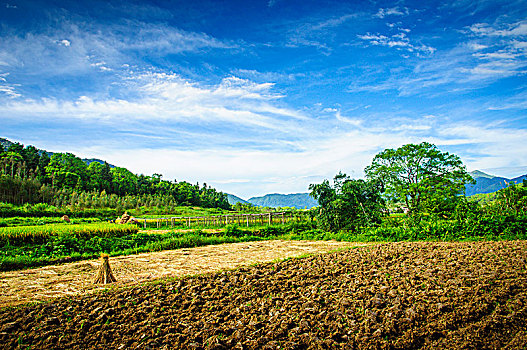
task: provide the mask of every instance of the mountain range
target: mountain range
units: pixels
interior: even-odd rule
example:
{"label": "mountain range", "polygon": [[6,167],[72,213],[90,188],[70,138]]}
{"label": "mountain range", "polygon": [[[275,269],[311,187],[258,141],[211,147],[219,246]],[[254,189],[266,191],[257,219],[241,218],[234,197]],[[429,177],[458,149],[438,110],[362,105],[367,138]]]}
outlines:
{"label": "mountain range", "polygon": [[234,195],[230,194],[227,195],[229,203],[233,205],[237,203],[247,204],[251,204],[255,206],[270,207],[294,207],[298,209],[308,208],[307,209],[317,206],[318,202],[308,195],[310,193],[283,194],[279,194],[275,193],[273,194],[269,194],[262,196],[249,198],[248,200],[244,200]]}
{"label": "mountain range", "polygon": [[520,183],[527,178],[527,174],[510,179],[502,177],[490,175],[478,170],[477,170],[470,173],[475,180],[476,180],[476,184],[469,184],[465,186],[466,196],[484,193],[490,193],[495,192],[501,189],[506,187],[508,183]]}

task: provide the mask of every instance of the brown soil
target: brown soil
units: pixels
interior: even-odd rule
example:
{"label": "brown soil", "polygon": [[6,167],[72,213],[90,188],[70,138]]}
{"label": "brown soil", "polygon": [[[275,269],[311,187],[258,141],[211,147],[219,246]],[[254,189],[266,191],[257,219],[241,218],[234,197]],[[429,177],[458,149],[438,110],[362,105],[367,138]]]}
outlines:
{"label": "brown soil", "polygon": [[[326,252],[340,248],[352,246],[357,244],[346,242],[324,241],[315,242],[305,241],[274,241],[266,241],[215,245],[193,248],[117,257],[110,257],[110,266],[118,282],[115,286],[148,281],[154,279],[170,277],[178,277],[235,268],[241,266],[299,255]],[[61,296],[72,295],[108,288],[109,287],[92,284],[102,263],[98,259],[18,271],[0,272],[0,307],[30,302],[47,300]]]}
{"label": "brown soil", "polygon": [[64,348],[78,349],[95,348],[128,349],[388,349],[524,349],[527,342],[527,270],[527,241],[460,243],[395,243],[376,245],[309,257],[259,265],[158,283],[111,290],[104,293],[55,300],[50,303],[0,310],[0,344],[8,348],[27,347],[43,349]]}

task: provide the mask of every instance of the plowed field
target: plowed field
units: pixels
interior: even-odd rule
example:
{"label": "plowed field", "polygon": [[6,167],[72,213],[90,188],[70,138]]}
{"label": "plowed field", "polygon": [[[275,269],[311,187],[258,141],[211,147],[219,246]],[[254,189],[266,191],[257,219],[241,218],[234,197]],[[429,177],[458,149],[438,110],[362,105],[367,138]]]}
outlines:
{"label": "plowed field", "polygon": [[525,349],[527,342],[527,241],[460,243],[393,243],[362,247],[344,251],[202,275],[166,282],[111,290],[104,293],[59,299],[44,304],[0,310],[0,345],[7,348],[72,349],[104,348],[111,349],[354,349],[415,349],[422,348],[445,349]]}

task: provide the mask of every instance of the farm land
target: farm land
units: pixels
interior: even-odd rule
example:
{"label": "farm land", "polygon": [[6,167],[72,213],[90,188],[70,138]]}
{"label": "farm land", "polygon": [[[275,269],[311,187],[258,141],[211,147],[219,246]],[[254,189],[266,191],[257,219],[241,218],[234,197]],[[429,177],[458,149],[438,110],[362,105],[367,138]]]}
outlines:
{"label": "farm land", "polygon": [[351,349],[405,349],[428,348],[471,349],[524,348],[527,341],[527,298],[526,281],[527,241],[503,241],[497,242],[408,242],[378,244],[330,253],[290,259],[229,270],[112,289],[102,292],[56,299],[51,301],[14,308],[5,308],[0,311],[0,343],[6,348],[63,348],[214,349]]}
{"label": "farm land", "polygon": [[[224,194],[210,187],[137,176],[122,169],[94,166],[88,173],[96,179],[99,169],[114,180],[108,190],[89,189],[97,182],[76,182],[77,192],[66,177],[63,184],[49,183],[50,175],[63,173],[48,165],[40,187],[38,178],[15,176],[16,155],[8,153],[3,171],[0,210],[0,348],[13,349],[115,348],[120,349],[443,349],[524,349],[527,343],[527,268],[527,182],[509,185],[484,204],[459,194],[471,179],[457,156],[440,152],[434,145],[423,143],[380,152],[366,169],[367,179],[354,180],[341,173],[309,188],[319,206],[311,210],[259,208],[246,204],[229,205]],[[110,275],[98,259],[101,254],[108,258],[117,282],[106,285],[94,284],[97,273]],[[146,185],[127,194],[118,181],[125,172],[131,182]],[[73,155],[53,155],[51,162],[73,161],[82,166]],[[401,182],[405,174],[417,174],[409,185]],[[415,163],[412,158],[430,157],[430,163]],[[398,159],[408,159],[407,168],[401,168]],[[416,165],[433,169],[412,169]]]}

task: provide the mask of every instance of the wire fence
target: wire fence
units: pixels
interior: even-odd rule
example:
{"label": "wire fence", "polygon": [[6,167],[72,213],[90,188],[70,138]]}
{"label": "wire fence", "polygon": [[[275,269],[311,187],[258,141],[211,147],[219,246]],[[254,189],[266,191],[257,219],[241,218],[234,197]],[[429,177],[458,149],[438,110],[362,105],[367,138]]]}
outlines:
{"label": "wire fence", "polygon": [[185,227],[189,228],[194,227],[223,227],[230,224],[235,224],[241,226],[256,226],[280,224],[284,224],[296,221],[301,221],[306,219],[306,214],[299,212],[272,212],[268,213],[248,214],[241,213],[224,215],[202,216],[180,216],[148,219],[144,218],[136,218],[143,227],[145,229],[153,226],[159,229],[164,227],[168,228]]}

